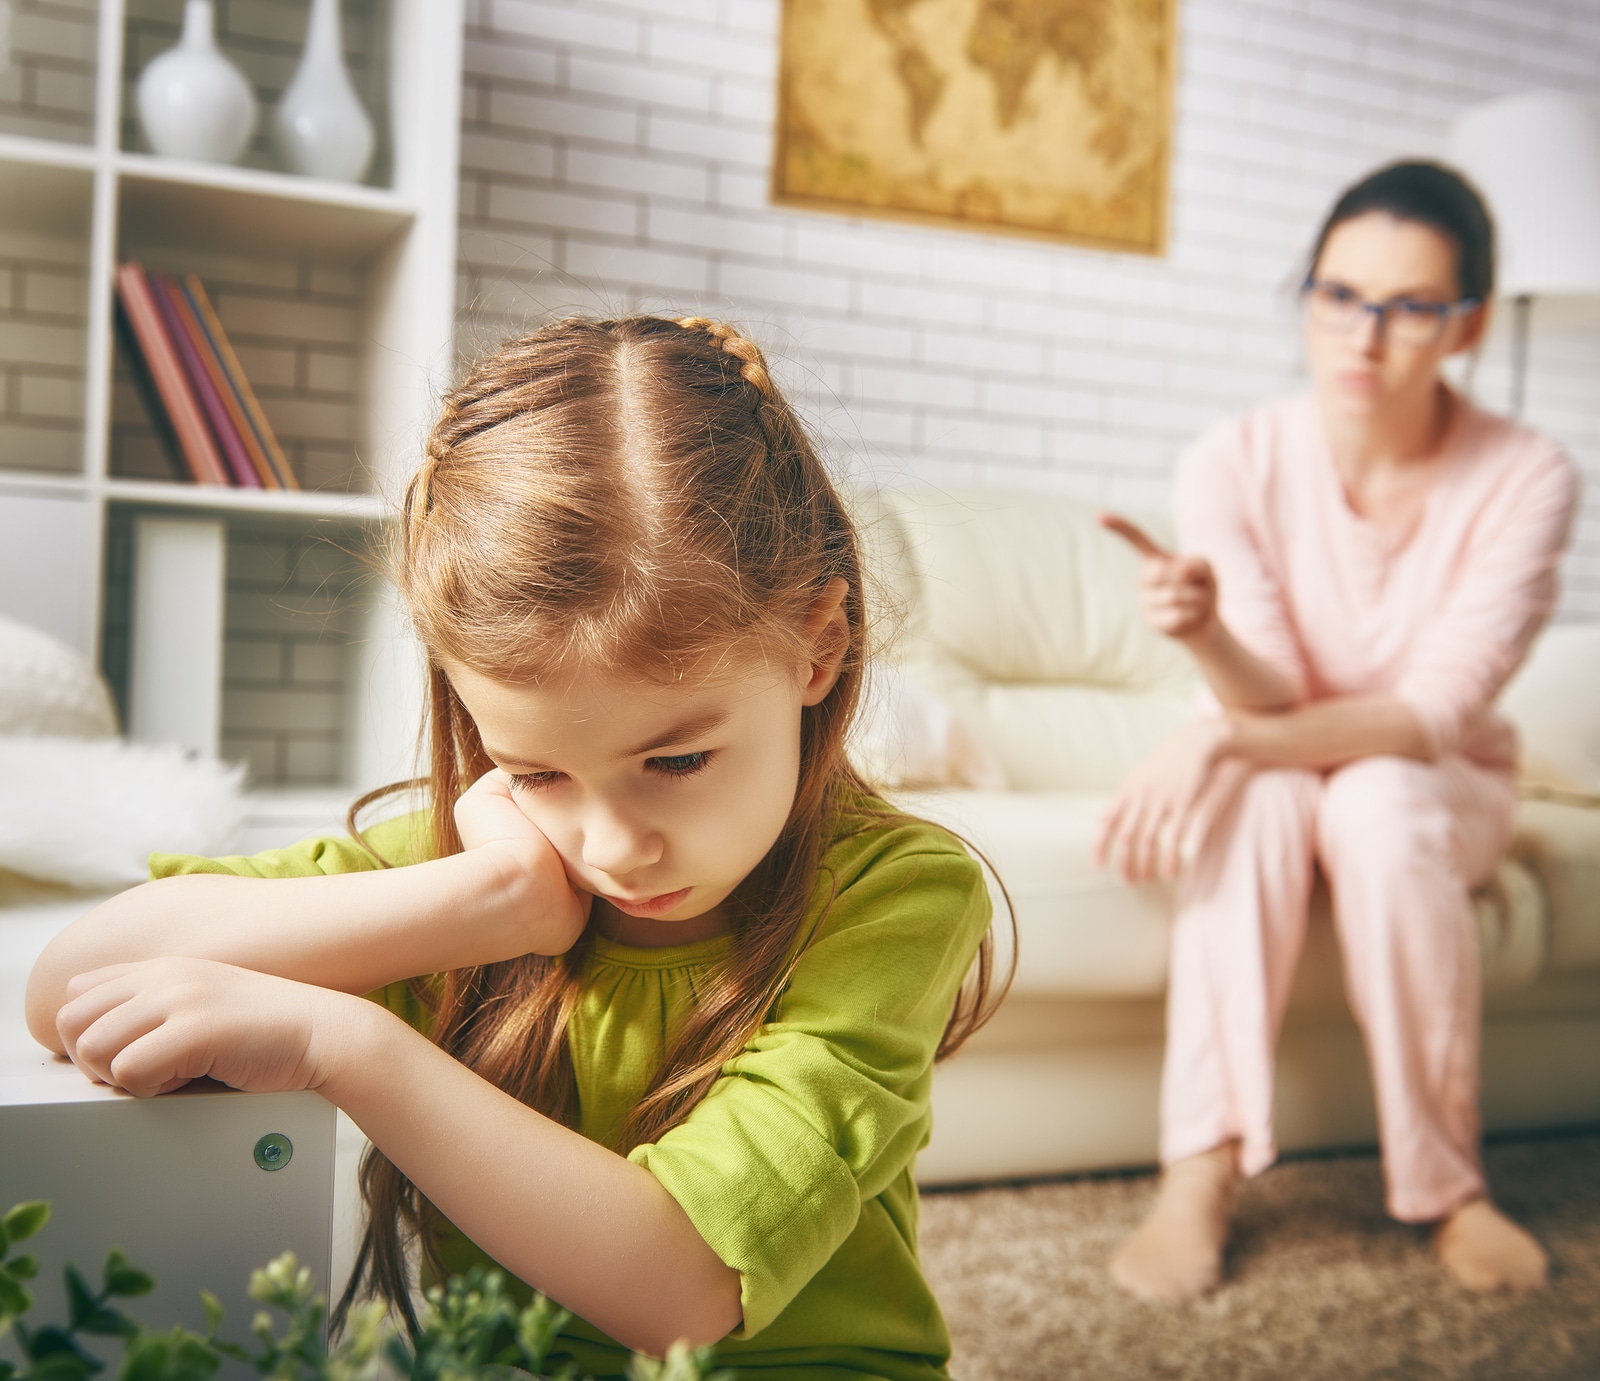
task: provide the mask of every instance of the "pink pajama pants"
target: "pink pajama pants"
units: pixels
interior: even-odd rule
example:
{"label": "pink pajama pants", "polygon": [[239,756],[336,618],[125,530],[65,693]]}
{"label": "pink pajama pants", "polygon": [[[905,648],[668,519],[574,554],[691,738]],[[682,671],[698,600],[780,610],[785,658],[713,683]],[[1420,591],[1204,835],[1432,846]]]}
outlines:
{"label": "pink pajama pants", "polygon": [[1255,1175],[1276,1158],[1273,1118],[1274,1048],[1304,936],[1315,864],[1329,881],[1348,997],[1365,1038],[1376,1098],[1389,1212],[1401,1221],[1434,1221],[1485,1190],[1479,1151],[1478,1091],[1481,1002],[1479,940],[1468,889],[1489,876],[1509,843],[1515,794],[1510,776],[1455,757],[1433,764],[1380,756],[1324,774],[1295,770],[1261,770],[1249,775],[1208,830],[1179,887],[1171,953],[1166,1052],[1161,1095],[1161,1156],[1166,1165],[1237,1138],[1242,1172]]}

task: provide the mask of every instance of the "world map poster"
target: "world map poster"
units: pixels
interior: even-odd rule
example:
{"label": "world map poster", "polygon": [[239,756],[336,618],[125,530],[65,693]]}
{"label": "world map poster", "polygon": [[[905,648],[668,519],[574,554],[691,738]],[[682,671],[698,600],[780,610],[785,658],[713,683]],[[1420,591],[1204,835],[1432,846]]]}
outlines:
{"label": "world map poster", "polygon": [[782,204],[954,223],[974,230],[1028,234],[1156,255],[1164,248],[1177,0],[785,0],[773,197]]}

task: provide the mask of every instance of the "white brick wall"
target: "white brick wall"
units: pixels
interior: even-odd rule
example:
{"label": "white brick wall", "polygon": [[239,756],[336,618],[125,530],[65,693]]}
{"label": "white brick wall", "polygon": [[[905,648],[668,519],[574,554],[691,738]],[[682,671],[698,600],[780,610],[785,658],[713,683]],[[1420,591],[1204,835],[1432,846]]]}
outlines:
{"label": "white brick wall", "polygon": [[[468,0],[461,214],[463,349],[472,350],[558,310],[692,309],[742,322],[777,355],[782,374],[838,457],[888,478],[1061,489],[1111,504],[1165,508],[1169,470],[1180,446],[1212,418],[1297,385],[1301,375],[1289,288],[1318,219],[1342,184],[1398,154],[1441,154],[1450,120],[1466,104],[1529,87],[1591,89],[1600,70],[1600,7],[1591,0],[1183,0],[1169,254],[1159,259],[773,208],[768,201],[779,0]],[[1566,575],[1566,615],[1600,619],[1600,307],[1548,302],[1537,308],[1527,416],[1565,442],[1589,474],[1591,495]],[[1505,341],[1497,330],[1477,374],[1478,395],[1493,406],[1506,399]]]}
{"label": "white brick wall", "polygon": [[83,389],[84,321],[86,282],[84,243],[66,236],[0,228],[0,466],[69,473],[81,466]]}

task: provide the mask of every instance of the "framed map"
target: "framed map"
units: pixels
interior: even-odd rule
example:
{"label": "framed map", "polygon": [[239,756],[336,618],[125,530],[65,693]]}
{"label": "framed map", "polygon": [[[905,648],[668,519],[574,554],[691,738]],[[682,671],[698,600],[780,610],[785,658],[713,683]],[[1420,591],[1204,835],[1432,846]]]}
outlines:
{"label": "framed map", "polygon": [[777,143],[772,196],[778,203],[955,224],[975,230],[1026,234],[1155,255],[1164,250],[1177,0],[784,0]]}

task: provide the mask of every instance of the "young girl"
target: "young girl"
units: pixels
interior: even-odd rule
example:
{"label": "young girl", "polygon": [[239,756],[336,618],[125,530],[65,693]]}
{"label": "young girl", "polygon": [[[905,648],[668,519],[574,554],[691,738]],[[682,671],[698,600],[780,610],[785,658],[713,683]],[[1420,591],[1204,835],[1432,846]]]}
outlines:
{"label": "young girl", "polygon": [[795,1380],[846,1375],[916,1381],[945,1376],[948,1334],[917,1264],[914,1157],[928,1137],[931,1064],[972,1032],[989,1009],[989,898],[978,867],[951,836],[874,800],[847,762],[843,745],[861,683],[865,618],[856,534],[812,447],[752,342],[709,320],[564,321],[499,349],[450,396],[405,499],[397,577],[429,656],[431,810],[375,826],[361,839],[323,838],[245,859],[155,858],[156,880],[104,904],[51,943],[31,976],[27,1012],[34,1036],[103,1081],[147,1097],[204,1075],[245,1090],[313,1089],[347,1111],[374,1143],[361,1175],[370,1219],[362,1260],[370,1286],[407,1311],[406,1244],[416,1233],[428,1279],[489,1259],[574,1312],[563,1355],[597,1376],[621,1375],[629,1347],[659,1353],[678,1337],[709,1344],[742,1374]]}

